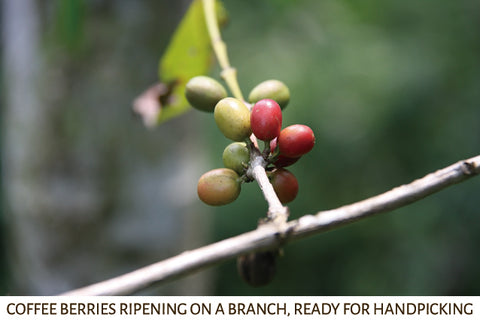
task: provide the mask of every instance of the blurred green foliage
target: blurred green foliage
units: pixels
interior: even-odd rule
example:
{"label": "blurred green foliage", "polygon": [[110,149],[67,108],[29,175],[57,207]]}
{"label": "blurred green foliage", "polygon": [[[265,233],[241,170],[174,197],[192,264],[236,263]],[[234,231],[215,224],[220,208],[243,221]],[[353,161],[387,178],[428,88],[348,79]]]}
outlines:
{"label": "blurred green foliage", "polygon": [[[229,50],[231,62],[239,71],[240,84],[245,94],[259,82],[273,77],[283,81],[290,87],[292,99],[284,114],[284,126],[301,122],[313,128],[317,138],[315,150],[291,167],[300,184],[299,196],[290,206],[292,219],[321,210],[333,208],[369,197],[413,180],[456,161],[478,154],[480,143],[480,4],[476,1],[408,1],[379,0],[361,1],[307,0],[293,1],[224,1],[232,23],[223,34]],[[480,291],[480,263],[476,249],[480,243],[480,227],[478,195],[480,181],[474,179],[404,208],[285,246],[285,256],[278,261],[278,275],[272,284],[263,288],[249,288],[235,274],[235,261],[219,266],[216,295],[478,295]],[[254,228],[258,219],[265,215],[266,205],[257,186],[248,184],[235,204],[215,209],[215,239],[219,240]],[[212,120],[201,115],[211,143],[213,166],[221,166],[221,150],[228,142],[220,136]]]}
{"label": "blurred green foliage", "polygon": [[60,44],[71,53],[74,53],[82,48],[85,35],[84,33],[85,29],[84,27],[86,10],[86,5],[84,0],[58,0],[53,2],[55,16],[52,33],[52,39],[53,39]]}

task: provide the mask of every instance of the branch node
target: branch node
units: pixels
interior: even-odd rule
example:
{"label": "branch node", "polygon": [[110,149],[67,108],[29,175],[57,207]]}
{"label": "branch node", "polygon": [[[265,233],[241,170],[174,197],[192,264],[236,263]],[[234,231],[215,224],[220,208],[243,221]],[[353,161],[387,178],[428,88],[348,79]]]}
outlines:
{"label": "branch node", "polygon": [[475,164],[472,163],[467,161],[464,161],[461,165],[461,169],[464,174],[468,176],[472,176],[478,174],[477,170],[476,172],[476,168]]}
{"label": "branch node", "polygon": [[274,219],[269,215],[268,217],[260,219],[258,223],[257,229],[261,229],[266,227],[275,229],[273,235],[277,241],[277,245],[275,247],[282,253],[282,246],[286,244],[289,240],[289,238],[293,233],[298,224],[297,225],[297,221],[290,222],[288,223],[286,219],[288,218],[288,208],[285,206],[286,212],[287,210],[286,214],[277,215]]}

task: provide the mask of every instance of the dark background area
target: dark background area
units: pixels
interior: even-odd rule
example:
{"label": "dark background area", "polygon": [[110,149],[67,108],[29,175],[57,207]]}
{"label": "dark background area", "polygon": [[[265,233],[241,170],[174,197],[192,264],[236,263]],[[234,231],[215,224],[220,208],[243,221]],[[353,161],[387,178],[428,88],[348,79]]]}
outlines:
{"label": "dark background area", "polygon": [[[229,141],[217,130],[212,115],[194,111],[148,131],[130,110],[133,99],[157,79],[158,60],[190,1],[110,1],[104,0],[36,1],[32,11],[23,17],[35,20],[32,75],[22,82],[8,55],[13,40],[26,34],[8,27],[7,6],[16,0],[4,0],[2,11],[2,153],[2,249],[0,294],[54,294],[121,274],[190,249],[254,229],[268,208],[256,184],[245,185],[237,202],[214,209],[196,200],[196,179],[207,170],[222,166],[221,153]],[[284,114],[284,126],[302,122],[316,132],[315,149],[290,168],[301,184],[298,198],[289,205],[292,219],[365,199],[480,152],[480,4],[473,0],[445,0],[413,1],[376,0],[224,1],[230,21],[222,33],[245,96],[260,81],[275,78],[288,84],[292,99]],[[479,178],[475,178],[403,208],[284,246],[285,255],[278,262],[278,275],[269,286],[251,289],[237,275],[235,261],[229,261],[183,281],[173,282],[146,294],[263,295],[479,295],[480,284],[478,247],[480,243]],[[17,107],[24,98],[37,104],[33,109]],[[216,65],[210,74],[218,80],[219,70]],[[31,89],[16,94],[18,86]]]}

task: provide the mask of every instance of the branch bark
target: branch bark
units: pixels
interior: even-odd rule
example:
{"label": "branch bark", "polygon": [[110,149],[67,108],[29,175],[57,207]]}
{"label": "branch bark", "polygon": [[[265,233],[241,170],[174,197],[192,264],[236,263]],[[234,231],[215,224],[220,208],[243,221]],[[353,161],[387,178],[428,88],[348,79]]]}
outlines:
{"label": "branch bark", "polygon": [[255,147],[251,149],[251,163],[249,168],[247,174],[254,178],[254,179],[258,184],[268,204],[268,210],[267,215],[268,219],[277,224],[284,225],[288,219],[288,207],[283,206],[275,192],[273,187],[268,178],[265,170],[266,162],[261,154],[258,149]]}
{"label": "branch bark", "polygon": [[126,295],[134,293],[150,286],[168,281],[249,252],[278,247],[285,243],[328,230],[380,213],[387,212],[407,205],[422,199],[447,187],[466,180],[480,173],[480,155],[472,158],[458,162],[428,175],[409,184],[400,186],[384,193],[362,201],[331,210],[322,211],[312,215],[307,215],[283,225],[271,224],[260,225],[257,229],[195,250],[185,252],[173,257],[112,279],[62,294],[65,295]]}

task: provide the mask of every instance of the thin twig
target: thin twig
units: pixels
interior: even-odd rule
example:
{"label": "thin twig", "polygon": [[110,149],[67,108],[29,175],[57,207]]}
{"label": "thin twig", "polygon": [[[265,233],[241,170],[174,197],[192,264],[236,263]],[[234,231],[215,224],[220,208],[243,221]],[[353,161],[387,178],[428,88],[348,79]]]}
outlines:
{"label": "thin twig", "polygon": [[152,285],[162,283],[182,276],[249,252],[278,247],[283,242],[291,241],[338,227],[376,214],[390,211],[412,203],[452,185],[466,180],[480,173],[480,155],[475,157],[459,162],[430,174],[409,184],[398,187],[377,196],[332,210],[318,212],[314,215],[306,215],[297,220],[286,223],[283,233],[289,237],[285,239],[279,237],[278,225],[272,224],[265,224],[253,231],[236,236],[192,251],[188,251],[166,260],[151,265],[112,279],[66,293],[63,295],[125,295],[135,293]]}
{"label": "thin twig", "polygon": [[[268,178],[265,168],[267,163],[258,149],[256,147],[251,149],[251,159],[249,168],[246,174],[255,179],[259,186],[268,204],[268,211],[267,215],[269,220],[281,225],[285,224],[288,218],[288,207],[283,206],[275,192],[273,187]],[[282,228],[281,226],[278,228]]]}
{"label": "thin twig", "polygon": [[203,0],[203,6],[207,28],[216,57],[222,69],[221,75],[227,84],[235,98],[244,101],[242,93],[238,83],[236,69],[230,65],[227,52],[227,47],[221,36],[218,26],[218,22],[216,17],[215,4],[215,0]]}

